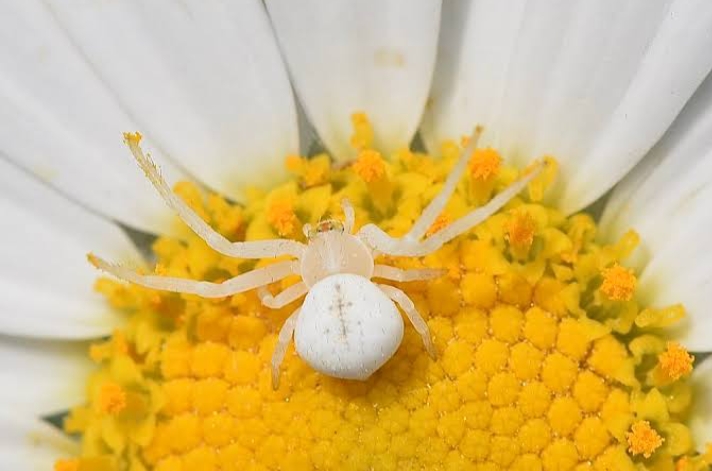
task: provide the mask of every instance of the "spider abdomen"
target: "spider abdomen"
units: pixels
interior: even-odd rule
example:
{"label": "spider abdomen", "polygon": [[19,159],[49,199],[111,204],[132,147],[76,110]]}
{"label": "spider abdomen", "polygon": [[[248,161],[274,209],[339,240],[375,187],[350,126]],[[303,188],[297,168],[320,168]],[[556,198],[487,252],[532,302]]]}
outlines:
{"label": "spider abdomen", "polygon": [[381,367],[395,352],[401,343],[404,328],[402,317],[389,297],[367,278],[351,274],[337,274],[325,278],[312,286],[306,297],[296,324],[294,336],[297,353],[313,368],[327,375],[347,379],[365,380]]}

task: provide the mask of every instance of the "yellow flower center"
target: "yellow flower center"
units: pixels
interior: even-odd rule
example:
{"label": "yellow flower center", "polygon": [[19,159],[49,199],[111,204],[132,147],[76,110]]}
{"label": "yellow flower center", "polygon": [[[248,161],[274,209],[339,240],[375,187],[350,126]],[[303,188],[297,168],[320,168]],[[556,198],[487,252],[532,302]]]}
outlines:
{"label": "yellow flower center", "polygon": [[[253,470],[586,470],[672,469],[685,459],[700,461],[683,420],[690,406],[691,390],[685,379],[692,365],[690,354],[660,337],[661,328],[681,318],[681,308],[641,307],[634,302],[635,274],[620,265],[638,239],[632,232],[611,246],[597,243],[595,221],[584,213],[568,217],[539,201],[554,175],[546,174],[483,224],[424,259],[392,258],[387,261],[403,268],[438,267],[448,274],[431,282],[400,283],[428,323],[440,358],[430,360],[419,336],[407,322],[402,345],[391,360],[364,383],[324,377],[307,366],[290,347],[283,364],[280,388],[272,389],[270,363],[280,327],[299,303],[277,310],[264,309],[254,291],[214,300],[144,289],[103,279],[95,286],[113,306],[127,312],[128,323],[109,340],[91,347],[91,356],[100,368],[89,380],[90,403],[74,409],[64,424],[67,431],[83,433],[83,458],[57,462],[56,470],[130,470],[184,471]],[[437,158],[403,149],[386,162],[371,146],[374,134],[364,115],[353,116],[358,160],[347,168],[330,167],[322,155],[311,161],[295,156],[286,159],[294,179],[238,208],[216,195],[204,198],[188,184],[181,184],[179,194],[204,218],[232,241],[272,238],[275,233],[301,238],[300,225],[341,216],[340,202],[346,196],[354,203],[358,227],[372,221],[395,237],[407,232],[451,167],[462,146],[448,141]],[[249,263],[217,255],[191,233],[183,241],[161,236],[153,246],[160,274],[211,281],[226,279],[272,261]],[[496,150],[475,151],[467,178],[429,231],[431,235],[482,203],[522,173],[504,165]],[[294,277],[272,287],[273,293],[297,281]],[[660,381],[655,368],[667,373],[666,381]],[[384,177],[388,165],[388,182],[372,183]]]}

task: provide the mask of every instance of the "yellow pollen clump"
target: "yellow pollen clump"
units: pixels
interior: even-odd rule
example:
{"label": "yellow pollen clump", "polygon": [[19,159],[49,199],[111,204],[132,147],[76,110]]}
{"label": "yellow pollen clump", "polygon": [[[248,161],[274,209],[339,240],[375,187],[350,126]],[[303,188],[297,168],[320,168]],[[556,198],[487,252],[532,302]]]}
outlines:
{"label": "yellow pollen clump", "polygon": [[279,198],[272,202],[268,206],[266,210],[266,215],[267,221],[276,231],[278,235],[282,237],[292,235],[299,225],[299,221],[294,211],[294,204],[287,199],[283,199]]}
{"label": "yellow pollen clump", "polygon": [[649,421],[637,421],[632,425],[631,430],[626,436],[629,446],[629,451],[634,455],[638,455],[642,454],[645,458],[649,458],[663,443],[664,439],[658,434],[656,430],[651,427]]}
{"label": "yellow pollen clump", "polygon": [[478,180],[488,180],[496,176],[499,172],[502,160],[501,157],[497,151],[491,148],[487,148],[483,149],[478,149],[474,151],[469,164],[469,170],[472,178]]}
{"label": "yellow pollen clump", "polygon": [[427,229],[426,235],[429,236],[434,234],[448,226],[452,221],[450,217],[447,214],[443,213],[438,216],[428,230]]}
{"label": "yellow pollen clump", "polygon": [[300,182],[304,187],[309,188],[323,184],[327,181],[330,168],[330,157],[326,154],[321,154],[309,159],[291,154],[285,160],[285,164],[288,170],[295,175],[300,178]]}
{"label": "yellow pollen clump", "polygon": [[689,374],[693,368],[694,357],[683,347],[679,343],[673,342],[667,342],[667,350],[658,355],[658,364],[663,373],[669,378],[673,380],[677,380]]}
{"label": "yellow pollen clump", "polygon": [[[619,267],[632,247],[625,241],[600,244],[592,217],[581,215],[567,217],[523,192],[508,207],[478,227],[424,258],[392,257],[386,261],[401,268],[444,268],[447,274],[433,281],[396,284],[410,296],[428,324],[439,359],[430,359],[416,330],[407,321],[402,344],[393,357],[367,381],[344,381],[318,374],[300,359],[291,344],[282,365],[279,389],[272,389],[271,361],[280,329],[301,300],[277,310],[265,309],[254,290],[218,300],[151,290],[103,279],[95,287],[128,319],[119,331],[90,349],[98,370],[88,379],[89,403],[74,409],[64,422],[66,431],[82,434],[82,457],[56,463],[57,471],[298,471],[429,470],[519,471],[673,469],[683,457],[697,460],[684,424],[692,398],[685,355],[665,352],[661,322],[648,322],[650,307],[610,301],[631,298],[636,283],[631,271]],[[351,167],[335,167],[324,154],[308,160],[298,155],[285,159],[292,179],[279,187],[251,197],[243,208],[204,195],[189,183],[176,186],[203,218],[231,241],[301,236],[300,224],[342,217],[341,200],[347,196],[354,206],[358,226],[373,222],[392,234],[404,234],[427,204],[462,147],[453,141],[443,148],[446,155],[435,157],[416,152],[397,152],[388,163],[372,148],[373,132],[364,114],[354,115],[354,144],[361,156]],[[187,230],[183,239],[160,237],[152,246],[162,275],[211,281],[224,280],[274,261],[241,261],[216,254]],[[470,181],[460,184],[447,208],[428,231],[432,235],[480,204],[522,172],[504,165],[494,149],[476,151]],[[298,280],[291,277],[268,288],[275,294]],[[663,385],[651,372],[667,368],[673,373]],[[637,421],[650,420],[667,440],[641,426]],[[601,286],[601,267],[610,267]],[[551,175],[536,188],[539,196]],[[663,445],[650,461],[645,457]],[[676,317],[665,316],[665,327]]]}
{"label": "yellow pollen clump", "polygon": [[527,212],[523,210],[515,210],[505,225],[505,229],[507,233],[507,241],[513,246],[519,248],[528,248],[532,245],[536,231],[536,224],[532,216]]}
{"label": "yellow pollen clump", "polygon": [[370,149],[360,151],[357,159],[352,165],[353,171],[363,179],[367,183],[371,183],[382,179],[385,174],[385,163],[380,153]]}
{"label": "yellow pollen clump", "polygon": [[350,142],[352,147],[357,150],[368,148],[372,147],[374,136],[374,132],[370,122],[366,114],[362,112],[352,113],[351,120],[353,131]]}
{"label": "yellow pollen clump", "polygon": [[77,459],[69,459],[65,460],[59,460],[55,463],[54,467],[54,471],[79,471],[80,467],[80,461]]}
{"label": "yellow pollen clump", "polygon": [[118,384],[111,382],[107,382],[101,386],[99,394],[98,405],[100,410],[108,414],[117,414],[123,411],[126,406],[126,393]]}
{"label": "yellow pollen clump", "polygon": [[637,281],[633,270],[626,268],[616,263],[611,267],[603,270],[603,282],[601,285],[600,290],[608,299],[616,301],[627,301],[632,299],[636,286]]}

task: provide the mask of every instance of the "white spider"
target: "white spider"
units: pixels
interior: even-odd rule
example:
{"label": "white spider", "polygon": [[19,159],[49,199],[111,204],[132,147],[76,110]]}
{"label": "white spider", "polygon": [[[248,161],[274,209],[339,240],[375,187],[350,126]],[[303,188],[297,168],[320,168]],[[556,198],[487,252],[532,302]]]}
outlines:
{"label": "white spider", "polygon": [[[286,321],[280,331],[272,360],[273,387],[279,387],[279,368],[293,335],[298,355],[317,371],[339,378],[365,380],[377,370],[395,353],[403,337],[403,320],[394,304],[400,307],[421,337],[429,355],[435,359],[436,353],[427,325],[408,296],[397,287],[373,282],[372,278],[402,282],[431,279],[441,275],[441,270],[425,269],[406,270],[373,262],[376,254],[417,257],[433,252],[449,241],[488,218],[515,196],[542,170],[543,164],[539,163],[523,177],[509,186],[485,205],[469,213],[427,238],[421,240],[444,207],[465,170],[469,157],[476,148],[481,131],[478,127],[445,182],[441,191],[429,204],[407,234],[401,238],[393,238],[373,224],[367,224],[354,235],[354,209],[348,201],[342,201],[345,221],[330,220],[319,223],[315,229],[305,224],[304,229],[308,244],[286,239],[239,242],[231,242],[215,231],[187,205],[171,191],[152,160],[139,146],[140,134],[125,134],[125,140],[138,163],[162,197],[184,222],[214,250],[233,258],[258,259],[288,255],[294,258],[250,271],[218,283],[152,275],[141,275],[123,266],[112,264],[92,255],[88,258],[97,267],[123,280],[153,289],[194,294],[208,298],[220,298],[258,288],[261,301],[267,307],[280,308],[306,295],[304,302]],[[303,279],[273,297],[265,286],[294,274]]]}

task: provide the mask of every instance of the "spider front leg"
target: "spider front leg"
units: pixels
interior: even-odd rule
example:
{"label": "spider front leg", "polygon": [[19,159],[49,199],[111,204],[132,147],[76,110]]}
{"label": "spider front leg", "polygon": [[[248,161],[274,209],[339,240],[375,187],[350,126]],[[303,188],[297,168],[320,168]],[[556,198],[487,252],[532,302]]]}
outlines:
{"label": "spider front leg", "polygon": [[274,309],[278,309],[285,306],[298,299],[307,293],[309,289],[303,281],[301,281],[287,288],[275,296],[270,293],[265,286],[260,287],[257,292],[259,298],[264,306]]}
{"label": "spider front leg", "polygon": [[414,240],[407,237],[399,238],[393,238],[373,223],[363,226],[357,235],[375,250],[386,255],[399,256],[424,256],[437,250],[443,245],[477,225],[483,222],[499,210],[520,192],[535,178],[539,175],[546,165],[546,161],[537,163],[525,176],[510,185],[494,197],[485,205],[472,211],[423,241]]}
{"label": "spider front leg", "polygon": [[445,270],[425,268],[421,269],[402,269],[387,265],[377,264],[374,268],[373,277],[400,282],[427,280],[435,279],[445,274]]}
{"label": "spider front leg", "polygon": [[433,223],[442,212],[451,196],[454,192],[460,180],[473,153],[476,149],[483,130],[482,126],[476,126],[474,131],[469,140],[467,145],[460,155],[455,165],[448,175],[441,190],[422,212],[408,233],[402,238],[414,241],[420,240],[426,233]]}
{"label": "spider front leg", "polygon": [[141,135],[137,133],[124,133],[124,139],[138,164],[163,199],[191,229],[213,249],[225,255],[236,258],[247,258],[252,259],[271,258],[283,255],[301,256],[305,248],[304,244],[293,240],[281,239],[241,242],[231,242],[216,231],[209,225],[180,198],[172,191],[161,175],[158,168],[149,155],[144,153],[140,146]]}
{"label": "spider front leg", "polygon": [[291,342],[301,308],[297,308],[285,322],[278,335],[278,340],[274,350],[271,362],[272,374],[272,385],[274,390],[277,390],[279,386],[280,372],[280,367],[283,361],[290,342]]}
{"label": "spider front leg", "polygon": [[298,270],[298,261],[285,261],[276,263],[241,274],[220,283],[216,283],[156,275],[142,275],[126,267],[108,262],[90,253],[87,258],[95,267],[107,272],[120,279],[129,282],[148,288],[180,293],[193,294],[207,298],[218,298],[225,297],[267,285],[285,278]]}
{"label": "spider front leg", "polygon": [[415,329],[420,335],[423,341],[426,351],[433,360],[437,358],[437,353],[428,328],[427,324],[417,310],[412,300],[401,290],[390,285],[378,284],[379,288],[393,301],[403,310]]}

